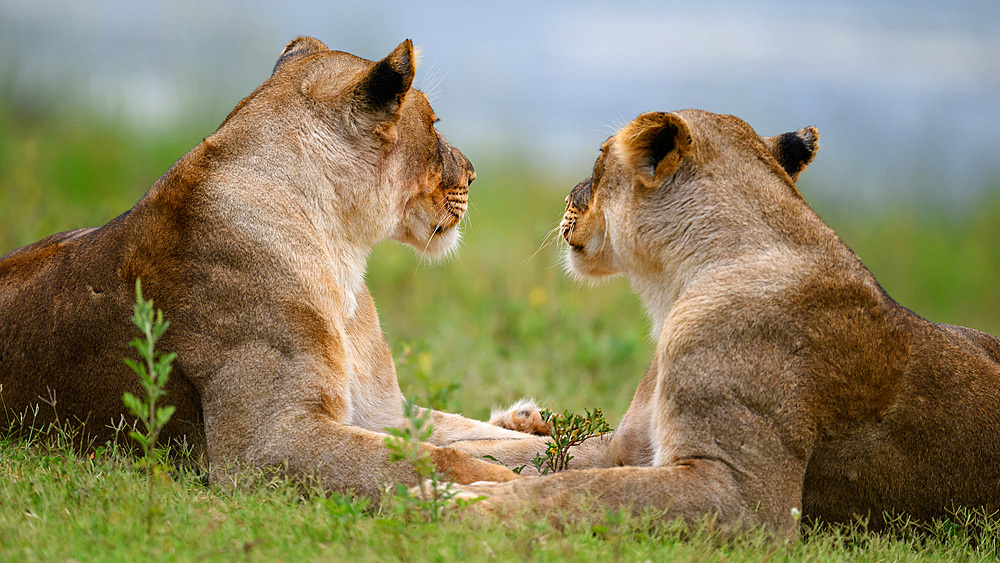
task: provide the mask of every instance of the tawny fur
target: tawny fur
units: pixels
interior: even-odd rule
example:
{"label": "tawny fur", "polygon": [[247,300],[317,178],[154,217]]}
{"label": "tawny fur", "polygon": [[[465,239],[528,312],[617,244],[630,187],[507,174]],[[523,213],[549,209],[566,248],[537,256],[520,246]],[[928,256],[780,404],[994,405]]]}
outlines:
{"label": "tawny fur", "polygon": [[[136,277],[172,324],[159,345],[178,354],[163,403],[177,408],[161,439],[191,443],[210,464],[213,482],[228,482],[233,465],[284,468],[294,477],[317,477],[327,487],[377,498],[392,481],[416,483],[407,464],[389,464],[383,430],[403,425],[402,399],[390,353],[363,277],[372,245],[390,237],[435,257],[453,249],[474,172],[467,158],[434,129],[435,116],[423,93],[411,88],[415,58],[409,39],[379,63],[329,49],[317,40],[303,36],[290,42],[274,67],[273,75],[235,108],[217,130],[177,162],[132,209],[101,228],[60,233],[0,258],[0,384],[8,421],[54,395],[57,406],[45,406],[25,422],[40,426],[58,418],[65,423],[87,422],[80,442],[99,444],[112,436],[108,425],[125,414],[121,397],[126,390],[140,396],[137,380],[121,359],[132,354],[126,343],[137,335],[130,322]],[[525,435],[448,413],[432,412],[434,432],[427,447],[441,470],[460,482],[515,478],[509,470],[440,446],[464,439],[530,438]]]}
{"label": "tawny fur", "polygon": [[[541,478],[462,487],[462,495],[488,496],[473,509],[496,512],[520,504],[541,508],[573,508],[584,495],[603,508],[662,509],[665,517],[694,520],[713,514],[723,526],[765,525],[780,536],[796,534],[800,513],[827,521],[846,521],[865,515],[877,529],[887,511],[929,520],[961,506],[1000,511],[1000,340],[977,330],[928,322],[892,300],[854,254],[809,207],[793,183],[819,147],[814,127],[765,139],[736,117],[687,110],[670,114],[646,113],[605,144],[591,176],[571,192],[562,226],[572,269],[583,276],[625,275],[642,299],[658,339],[656,354],[611,442],[585,442],[574,467],[595,467]],[[511,465],[525,462],[513,457],[502,460]]]}
{"label": "tawny fur", "polygon": [[541,416],[538,406],[534,399],[525,398],[516,402],[506,409],[494,408],[491,413],[489,423],[500,427],[525,433],[545,436],[552,432]]}

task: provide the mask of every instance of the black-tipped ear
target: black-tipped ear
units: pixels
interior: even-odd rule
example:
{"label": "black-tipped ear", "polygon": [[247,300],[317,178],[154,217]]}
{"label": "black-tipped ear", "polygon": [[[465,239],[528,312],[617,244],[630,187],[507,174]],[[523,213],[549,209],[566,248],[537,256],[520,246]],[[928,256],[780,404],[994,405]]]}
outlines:
{"label": "black-tipped ear", "polygon": [[659,186],[666,178],[676,172],[682,161],[693,149],[693,141],[688,123],[679,115],[674,113],[650,112],[641,115],[623,129],[615,138],[626,160],[630,164],[642,183],[651,188]]}
{"label": "black-tipped ear", "polygon": [[819,133],[815,127],[811,126],[793,132],[789,132],[776,136],[763,138],[766,145],[779,164],[788,174],[794,183],[800,174],[814,158],[819,148]]}
{"label": "black-tipped ear", "polygon": [[413,80],[415,69],[414,52],[412,41],[407,39],[385,58],[375,64],[362,79],[357,89],[359,101],[373,110],[386,110],[395,112],[405,93],[409,90]]}
{"label": "black-tipped ear", "polygon": [[280,68],[289,63],[317,53],[329,50],[327,46],[320,41],[314,38],[305,36],[301,36],[294,39],[288,43],[280,55],[272,71],[272,77]]}

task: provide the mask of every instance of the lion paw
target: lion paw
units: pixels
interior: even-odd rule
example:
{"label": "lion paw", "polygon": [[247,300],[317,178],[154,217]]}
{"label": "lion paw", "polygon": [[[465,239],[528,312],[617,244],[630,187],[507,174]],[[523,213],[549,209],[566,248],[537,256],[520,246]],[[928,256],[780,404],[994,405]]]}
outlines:
{"label": "lion paw", "polygon": [[550,434],[550,429],[542,418],[539,408],[533,399],[522,399],[505,409],[493,409],[489,423],[502,428],[532,434],[546,436]]}

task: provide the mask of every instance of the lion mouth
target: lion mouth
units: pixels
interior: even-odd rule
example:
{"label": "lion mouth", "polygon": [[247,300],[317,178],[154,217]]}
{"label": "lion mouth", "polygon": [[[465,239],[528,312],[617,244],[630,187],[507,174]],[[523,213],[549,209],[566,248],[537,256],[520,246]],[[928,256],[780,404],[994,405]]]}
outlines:
{"label": "lion mouth", "polygon": [[576,225],[575,217],[564,217],[560,225],[560,234],[569,246],[576,250],[582,250],[583,246],[572,243],[572,238]]}
{"label": "lion mouth", "polygon": [[468,194],[467,190],[450,190],[445,193],[443,205],[445,216],[439,221],[434,230],[435,234],[439,233],[457,226],[467,211],[468,207]]}
{"label": "lion mouth", "polygon": [[564,222],[560,230],[562,236],[568,244],[574,227],[573,223],[569,222]]}

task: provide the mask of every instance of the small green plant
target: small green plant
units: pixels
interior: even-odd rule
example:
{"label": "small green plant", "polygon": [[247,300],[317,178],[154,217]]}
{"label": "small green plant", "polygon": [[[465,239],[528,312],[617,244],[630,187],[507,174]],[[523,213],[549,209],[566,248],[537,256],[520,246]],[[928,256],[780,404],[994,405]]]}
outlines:
{"label": "small green plant", "polygon": [[157,406],[157,402],[165,393],[165,389],[176,353],[156,352],[155,345],[169,326],[169,321],[164,319],[161,310],[154,310],[154,301],[143,299],[141,288],[141,281],[136,279],[136,300],[132,321],[142,332],[142,336],[134,339],[129,343],[139,354],[141,361],[125,358],[125,362],[138,376],[146,395],[142,400],[129,392],[123,394],[124,404],[139,420],[145,428],[145,434],[134,429],[128,434],[143,447],[144,456],[142,462],[146,469],[148,485],[147,504],[147,534],[152,530],[154,486],[156,472],[164,468],[157,460],[155,447],[158,436],[175,411],[175,406]]}
{"label": "small green plant", "polygon": [[412,401],[404,400],[403,407],[407,422],[402,428],[386,428],[390,435],[385,440],[385,444],[391,450],[390,462],[406,462],[412,466],[419,482],[420,494],[414,494],[403,484],[397,482],[396,489],[397,497],[400,501],[404,518],[411,521],[415,515],[428,522],[439,522],[445,507],[457,493],[452,488],[453,482],[445,479],[438,471],[429,453],[421,445],[428,440],[434,431],[430,419],[430,411],[416,406]]}
{"label": "small green plant", "polygon": [[551,440],[547,443],[544,455],[537,453],[532,462],[539,474],[544,475],[565,470],[573,456],[569,453],[571,448],[580,444],[589,438],[604,435],[612,430],[606,421],[600,408],[596,408],[592,411],[585,409],[585,415],[572,413],[568,410],[561,414],[555,413],[544,409],[540,411],[541,416],[550,429],[551,433]]}
{"label": "small green plant", "polygon": [[348,495],[343,495],[334,493],[327,496],[322,496],[322,503],[331,519],[338,524],[350,524],[365,516],[368,511],[370,502],[368,498],[364,498],[360,497],[356,498]]}

